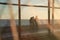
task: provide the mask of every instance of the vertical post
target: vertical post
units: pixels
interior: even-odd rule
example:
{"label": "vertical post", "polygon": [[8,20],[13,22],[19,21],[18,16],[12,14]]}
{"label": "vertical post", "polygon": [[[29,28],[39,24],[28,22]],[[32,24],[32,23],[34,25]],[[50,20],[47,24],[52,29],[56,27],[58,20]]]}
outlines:
{"label": "vertical post", "polygon": [[52,25],[54,25],[54,0],[52,0]]}
{"label": "vertical post", "polygon": [[51,31],[50,24],[50,0],[48,0],[48,24],[49,36],[50,34],[50,29]]}
{"label": "vertical post", "polygon": [[12,10],[11,0],[8,0],[8,4],[10,17],[10,21],[11,29],[13,37],[13,40],[19,40],[18,33],[16,26],[16,23],[14,19],[13,8]]}
{"label": "vertical post", "polygon": [[50,0],[48,0],[48,24],[50,24]]}
{"label": "vertical post", "polygon": [[20,4],[20,0],[18,0],[18,9],[19,21],[19,25],[18,29],[19,35],[19,39],[21,40],[21,9],[19,8],[21,8]]}

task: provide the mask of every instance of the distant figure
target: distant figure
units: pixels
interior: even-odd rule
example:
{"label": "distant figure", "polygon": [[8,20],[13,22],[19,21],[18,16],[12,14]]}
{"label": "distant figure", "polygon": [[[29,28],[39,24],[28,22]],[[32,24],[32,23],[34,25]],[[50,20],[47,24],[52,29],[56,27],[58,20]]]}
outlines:
{"label": "distant figure", "polygon": [[32,32],[34,32],[38,31],[38,19],[37,15],[34,19],[34,16],[30,18],[30,28]]}
{"label": "distant figure", "polygon": [[38,31],[39,27],[38,29],[38,20],[39,22],[38,16],[35,16],[35,21],[34,30],[37,31]]}
{"label": "distant figure", "polygon": [[34,30],[34,23],[35,25],[34,21],[34,17],[35,16],[31,17],[29,21],[30,21],[30,29],[32,33]]}

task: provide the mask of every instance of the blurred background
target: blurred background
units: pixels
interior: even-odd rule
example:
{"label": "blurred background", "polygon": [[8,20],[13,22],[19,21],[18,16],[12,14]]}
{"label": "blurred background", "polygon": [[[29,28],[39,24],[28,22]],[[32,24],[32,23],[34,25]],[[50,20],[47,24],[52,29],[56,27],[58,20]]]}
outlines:
{"label": "blurred background", "polygon": [[[60,40],[60,0],[20,0],[20,4],[19,2],[18,4],[19,0],[0,0],[0,40],[20,40],[18,39],[27,40]],[[30,26],[30,21],[29,21],[32,16],[35,16],[33,17],[38,16],[38,20],[39,19],[37,23],[38,25],[39,26],[35,26],[38,27],[36,28],[33,26]],[[38,30],[36,31],[32,30],[34,32],[31,32],[31,28],[32,29],[34,29],[35,28],[35,30]],[[19,16],[21,17],[19,21]],[[19,23],[20,20],[20,25]],[[20,10],[19,8],[20,6]],[[19,29],[20,27],[20,31]],[[20,12],[20,15],[19,14]]]}

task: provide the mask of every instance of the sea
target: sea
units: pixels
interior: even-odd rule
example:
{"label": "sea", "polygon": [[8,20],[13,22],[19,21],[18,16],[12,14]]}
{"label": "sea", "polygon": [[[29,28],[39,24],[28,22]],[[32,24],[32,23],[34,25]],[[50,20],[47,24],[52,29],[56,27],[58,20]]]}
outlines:
{"label": "sea", "polygon": [[[8,19],[0,19],[0,27],[9,26],[10,26],[10,20]],[[21,19],[21,25],[30,25],[29,19]],[[37,21],[39,22],[37,23],[42,24],[48,24],[48,20],[46,19],[42,19]],[[17,19],[15,19],[15,22],[18,27],[19,24],[19,20]],[[56,24],[60,23],[60,20],[54,20],[54,24]],[[50,20],[50,21],[52,25],[52,20]]]}

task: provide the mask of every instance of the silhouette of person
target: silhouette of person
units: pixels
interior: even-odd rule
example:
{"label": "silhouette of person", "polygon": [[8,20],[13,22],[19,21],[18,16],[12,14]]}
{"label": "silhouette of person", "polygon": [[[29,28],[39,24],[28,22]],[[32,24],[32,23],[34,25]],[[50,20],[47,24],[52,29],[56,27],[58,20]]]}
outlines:
{"label": "silhouette of person", "polygon": [[39,21],[38,16],[35,16],[34,21],[35,21],[34,28],[35,31],[38,31],[38,19]]}
{"label": "silhouette of person", "polygon": [[34,16],[32,16],[29,21],[30,21],[30,29],[32,33],[34,30],[34,23],[35,25],[34,21],[34,19],[35,21]]}
{"label": "silhouette of person", "polygon": [[38,31],[38,16],[35,16],[35,19],[34,16],[30,18],[30,28],[32,32],[34,32]]}

